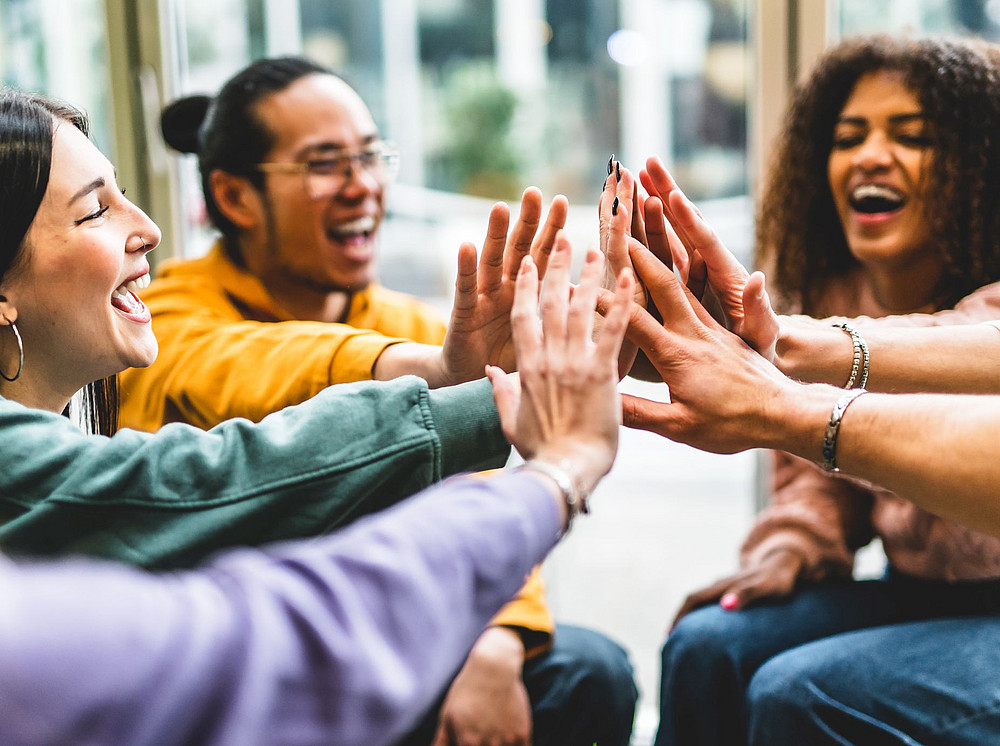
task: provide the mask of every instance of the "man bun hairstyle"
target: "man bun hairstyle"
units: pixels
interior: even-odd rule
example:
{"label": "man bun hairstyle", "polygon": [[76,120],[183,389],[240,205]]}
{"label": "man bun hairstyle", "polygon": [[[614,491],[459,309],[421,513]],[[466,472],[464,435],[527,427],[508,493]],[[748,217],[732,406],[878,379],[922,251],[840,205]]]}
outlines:
{"label": "man bun hairstyle", "polygon": [[256,106],[265,97],[283,90],[302,77],[313,74],[334,74],[331,70],[303,57],[286,56],[257,60],[228,80],[216,97],[190,96],[176,101],[165,108],[161,116],[161,130],[168,145],[181,152],[197,154],[206,209],[211,222],[223,234],[226,250],[234,260],[241,263],[238,250],[237,229],[220,211],[211,193],[210,178],[212,171],[219,170],[246,178],[259,190],[263,189],[264,175],[255,169],[274,145],[275,137],[257,115]]}
{"label": "man bun hairstyle", "polygon": [[161,115],[161,132],[167,145],[179,152],[198,155],[199,150],[199,131],[203,124],[212,101],[211,97],[204,95],[193,95],[177,100],[165,107]]}

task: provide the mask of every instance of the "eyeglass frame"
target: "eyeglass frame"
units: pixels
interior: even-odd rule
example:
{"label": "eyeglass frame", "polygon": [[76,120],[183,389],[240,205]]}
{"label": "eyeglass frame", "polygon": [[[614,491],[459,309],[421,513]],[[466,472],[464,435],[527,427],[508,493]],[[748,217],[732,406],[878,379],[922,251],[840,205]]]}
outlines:
{"label": "eyeglass frame", "polygon": [[[374,167],[380,165],[385,168],[385,174],[374,174],[384,183],[390,182],[398,171],[400,156],[398,148],[390,141],[378,140],[356,148],[330,149],[326,157],[296,162],[279,161],[275,162],[262,162],[255,165],[256,170],[263,173],[284,173],[288,174],[301,173],[303,177],[303,188],[310,199],[317,200],[326,199],[338,193],[354,174],[357,167],[372,175]],[[334,190],[316,193],[310,187],[310,176],[334,176],[339,175],[342,181]],[[326,174],[316,174],[312,169],[313,164],[325,161],[345,161],[341,167],[333,166],[334,173]],[[362,160],[367,156],[377,156],[378,162],[366,166]]]}

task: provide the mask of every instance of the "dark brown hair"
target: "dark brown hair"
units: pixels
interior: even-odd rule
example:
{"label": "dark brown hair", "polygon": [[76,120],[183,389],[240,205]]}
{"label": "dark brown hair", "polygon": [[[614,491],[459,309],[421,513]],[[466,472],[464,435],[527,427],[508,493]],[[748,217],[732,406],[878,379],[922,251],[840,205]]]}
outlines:
{"label": "dark brown hair", "polygon": [[[42,96],[9,90],[0,90],[0,280],[21,270],[26,260],[25,237],[46,192],[50,174],[55,127],[58,122],[66,122],[88,135],[89,127],[86,115],[69,105]],[[82,393],[82,419],[89,432],[111,435],[118,429],[118,390],[116,376],[87,384]]]}
{"label": "dark brown hair", "polygon": [[314,74],[335,74],[331,71],[303,57],[287,56],[257,60],[228,80],[215,98],[202,95],[187,96],[168,105],[161,114],[161,130],[167,144],[181,152],[197,154],[207,214],[213,224],[223,234],[227,251],[234,260],[240,262],[236,228],[221,211],[215,202],[210,184],[211,173],[216,169],[247,178],[259,191],[263,189],[264,177],[256,168],[273,146],[276,138],[257,114],[257,104],[267,96],[284,90],[302,77]]}
{"label": "dark brown hair", "polygon": [[827,165],[833,143],[835,123],[858,79],[867,73],[883,70],[898,72],[921,105],[933,143],[933,157],[928,167],[924,199],[933,239],[943,258],[943,270],[934,300],[938,308],[949,307],[978,287],[1000,279],[1000,211],[994,201],[1000,196],[1000,64],[997,49],[983,42],[934,38],[908,39],[874,36],[849,39],[827,50],[807,79],[797,87],[786,115],[784,130],[775,151],[757,222],[757,258],[773,276],[779,307],[812,314],[830,280],[845,275],[860,266],[850,252],[837,213],[827,177]]}

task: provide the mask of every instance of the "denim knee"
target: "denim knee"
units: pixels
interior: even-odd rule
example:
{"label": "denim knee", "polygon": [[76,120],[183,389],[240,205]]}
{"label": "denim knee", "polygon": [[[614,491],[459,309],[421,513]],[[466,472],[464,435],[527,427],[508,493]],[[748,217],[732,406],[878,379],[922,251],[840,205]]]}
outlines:
{"label": "denim knee", "polygon": [[718,682],[731,686],[739,676],[744,645],[739,615],[711,606],[696,611],[684,617],[672,631],[664,644],[661,654],[662,678],[665,686],[682,686],[689,691],[693,688],[704,695],[711,695]]}
{"label": "denim knee", "polygon": [[743,703],[745,688],[750,672],[745,660],[752,645],[742,615],[711,606],[695,611],[682,619],[667,638],[661,653],[660,722],[655,746],[670,746],[695,743],[708,745],[733,743],[741,740]]}
{"label": "denim knee", "polygon": [[557,625],[554,646],[549,653],[525,666],[525,681],[532,697],[535,720],[535,744],[591,744],[596,741],[601,746],[624,746],[629,742],[638,694],[634,679],[633,668],[627,652],[610,638],[593,630],[567,625]]}
{"label": "denim knee", "polygon": [[775,657],[760,667],[751,680],[747,694],[747,707],[749,742],[763,744],[786,742],[790,739],[807,739],[823,732],[823,728],[816,725],[828,716],[834,702],[823,696],[810,672],[809,657],[798,650],[792,650]]}

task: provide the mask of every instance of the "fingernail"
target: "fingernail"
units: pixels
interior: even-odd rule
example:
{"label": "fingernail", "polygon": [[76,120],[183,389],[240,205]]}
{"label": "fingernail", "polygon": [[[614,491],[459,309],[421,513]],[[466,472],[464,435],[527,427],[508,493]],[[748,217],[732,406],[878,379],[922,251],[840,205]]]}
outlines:
{"label": "fingernail", "polygon": [[612,204],[612,215],[616,217],[618,207],[619,205],[619,199],[616,195]]}
{"label": "fingernail", "polygon": [[526,274],[533,263],[532,259],[530,255],[526,255],[523,259],[520,266],[519,274]]}
{"label": "fingernail", "polygon": [[727,610],[734,610],[738,604],[738,596],[734,593],[725,593],[720,600],[720,606]]}
{"label": "fingernail", "polygon": [[611,175],[613,168],[614,158],[615,158],[614,154],[612,154],[608,161],[607,170],[608,175]]}
{"label": "fingernail", "polygon": [[621,180],[620,166],[620,162],[619,161],[615,161],[615,166],[616,178],[619,183]]}

